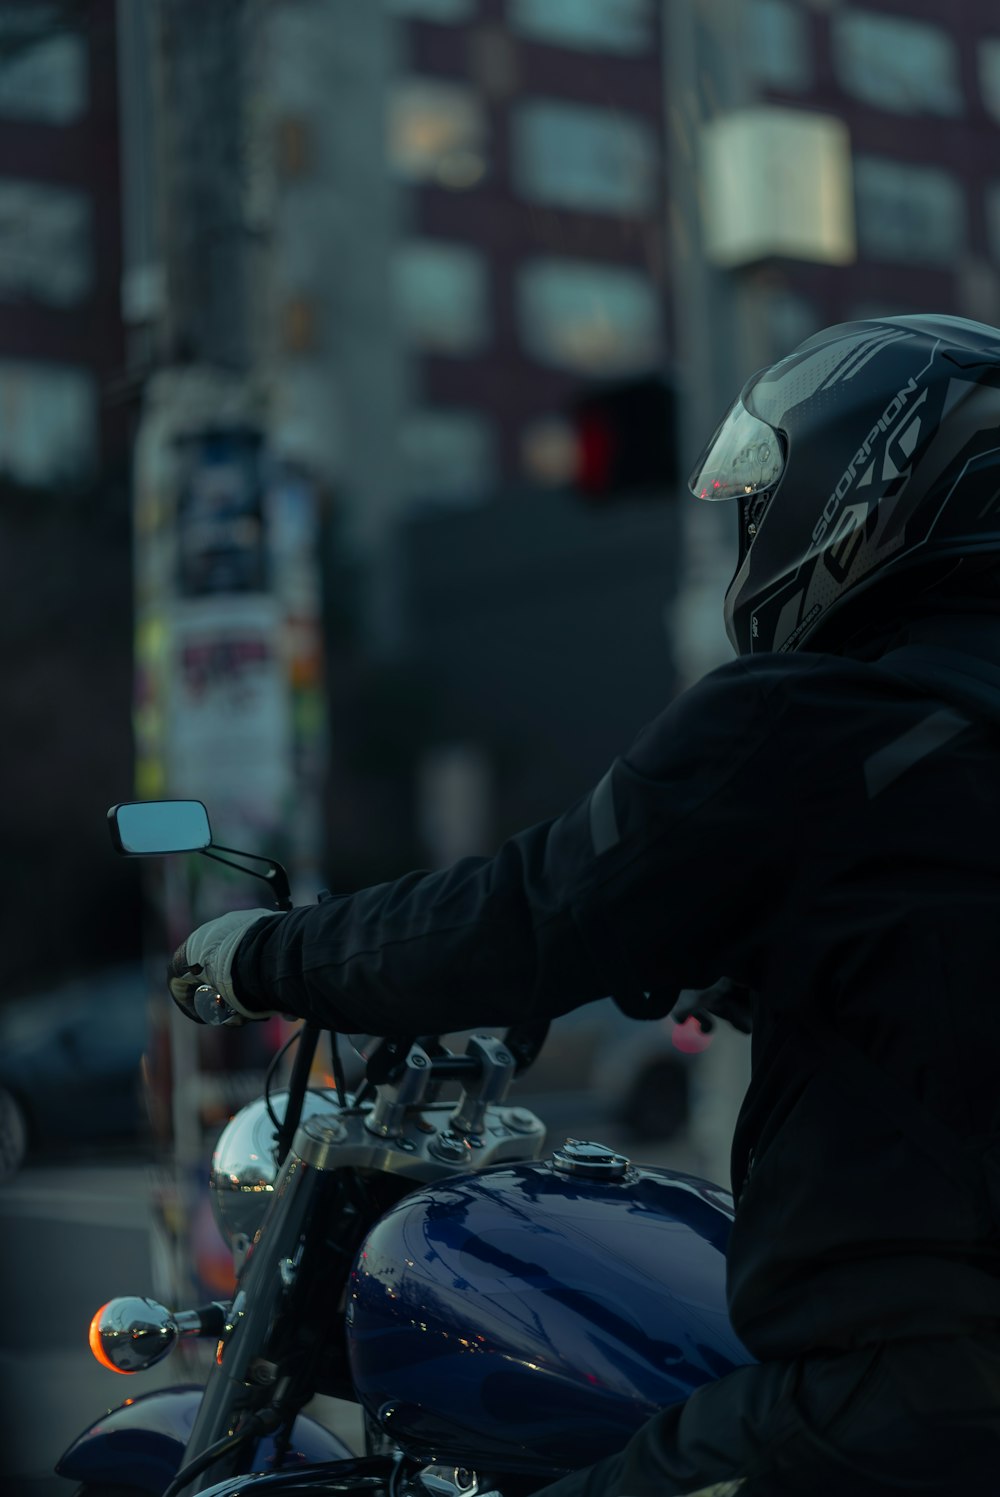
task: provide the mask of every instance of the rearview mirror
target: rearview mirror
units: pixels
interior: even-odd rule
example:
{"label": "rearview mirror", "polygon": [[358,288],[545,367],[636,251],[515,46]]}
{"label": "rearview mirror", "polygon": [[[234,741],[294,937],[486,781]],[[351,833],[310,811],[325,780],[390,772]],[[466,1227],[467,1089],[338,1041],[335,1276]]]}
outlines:
{"label": "rearview mirror", "polygon": [[212,838],[207,810],[202,802],[193,800],[168,800],[143,802],[121,803],[110,808],[108,818],[113,844],[119,852],[131,855],[150,855],[202,850],[210,846]]}

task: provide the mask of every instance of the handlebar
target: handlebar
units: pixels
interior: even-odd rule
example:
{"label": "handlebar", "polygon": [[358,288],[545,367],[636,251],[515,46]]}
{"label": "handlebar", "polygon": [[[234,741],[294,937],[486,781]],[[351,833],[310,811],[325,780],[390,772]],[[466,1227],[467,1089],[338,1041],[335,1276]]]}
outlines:
{"label": "handlebar", "polygon": [[[204,805],[200,801],[166,800],[162,801],[122,803],[109,809],[108,818],[115,850],[129,856],[155,856],[184,852],[195,852],[268,882],[278,910],[292,909],[289,880],[283,866],[268,857],[227,847],[214,841]],[[458,1057],[445,1050],[437,1036],[425,1037],[386,1037],[368,1059],[367,1080],[377,1088],[403,1076],[414,1043],[421,1047],[433,1081],[480,1078],[485,1074],[482,1058],[471,1053]],[[284,1159],[300,1117],[321,1028],[311,1021],[302,1025],[284,1119],[278,1130],[279,1163]],[[519,1075],[536,1059],[550,1027],[546,1020],[519,1024],[508,1028],[501,1042],[513,1060],[513,1075]],[[193,1008],[203,1023],[216,1026],[239,1022],[239,1015],[206,984],[196,990]],[[336,1055],[333,1064],[339,1092],[343,1093]],[[508,1074],[511,1069],[506,1055],[501,1059]],[[323,890],[319,899],[330,896]]]}
{"label": "handlebar", "polygon": [[[429,1083],[433,1085],[450,1080],[464,1081],[469,1086],[483,1078],[482,1056],[472,1053],[457,1055],[445,1049],[437,1036],[389,1036],[381,1039],[367,1059],[366,1081],[374,1087],[390,1086],[401,1079],[406,1071],[409,1057],[415,1046],[429,1061]],[[321,1028],[313,1022],[305,1022],[300,1034],[298,1050],[289,1082],[286,1110],[278,1131],[276,1153],[279,1164],[284,1161],[299,1122]],[[521,1074],[536,1058],[548,1033],[549,1021],[532,1021],[509,1027],[502,1042],[514,1060],[514,1076]]]}

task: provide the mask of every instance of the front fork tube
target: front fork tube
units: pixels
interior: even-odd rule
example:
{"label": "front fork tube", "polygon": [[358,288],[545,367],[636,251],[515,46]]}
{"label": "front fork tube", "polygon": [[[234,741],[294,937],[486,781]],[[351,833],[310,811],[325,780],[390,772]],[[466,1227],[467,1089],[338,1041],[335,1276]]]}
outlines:
{"label": "front fork tube", "polygon": [[[329,1200],[338,1191],[333,1150],[328,1161],[323,1150],[314,1151],[307,1165],[292,1148],[275,1182],[273,1198],[242,1269],[227,1326],[220,1343],[183,1457],[182,1468],[204,1456],[211,1446],[236,1432],[241,1417],[285,1400],[288,1395],[279,1367],[268,1355],[283,1338],[280,1333],[283,1310],[300,1274],[305,1271],[310,1239],[322,1245]],[[181,1489],[185,1494],[198,1492],[228,1477],[240,1475],[248,1469],[257,1436],[249,1436],[247,1441],[217,1458]],[[288,1407],[289,1418],[298,1410]]]}

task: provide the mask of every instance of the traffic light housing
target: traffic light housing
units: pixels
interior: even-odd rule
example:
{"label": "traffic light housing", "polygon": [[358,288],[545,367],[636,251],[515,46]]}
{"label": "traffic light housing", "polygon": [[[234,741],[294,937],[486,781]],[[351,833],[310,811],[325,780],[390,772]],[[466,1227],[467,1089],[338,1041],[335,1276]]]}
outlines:
{"label": "traffic light housing", "polygon": [[573,403],[570,414],[577,444],[573,486],[589,501],[600,504],[637,496],[670,498],[677,483],[676,402],[673,386],[660,376],[648,376],[588,391]]}

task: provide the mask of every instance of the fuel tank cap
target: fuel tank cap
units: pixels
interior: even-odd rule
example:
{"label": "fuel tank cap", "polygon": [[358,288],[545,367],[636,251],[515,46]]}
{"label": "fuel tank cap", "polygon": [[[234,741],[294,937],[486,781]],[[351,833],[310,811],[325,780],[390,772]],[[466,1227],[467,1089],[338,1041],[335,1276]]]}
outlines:
{"label": "fuel tank cap", "polygon": [[558,1173],[579,1177],[616,1180],[624,1177],[630,1163],[629,1159],[601,1143],[570,1138],[552,1154],[553,1167]]}

